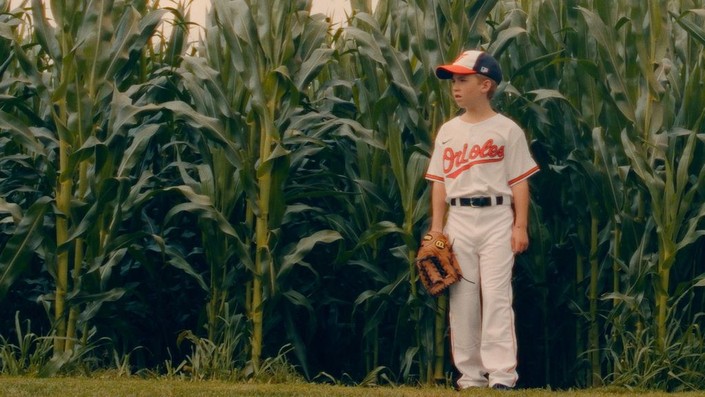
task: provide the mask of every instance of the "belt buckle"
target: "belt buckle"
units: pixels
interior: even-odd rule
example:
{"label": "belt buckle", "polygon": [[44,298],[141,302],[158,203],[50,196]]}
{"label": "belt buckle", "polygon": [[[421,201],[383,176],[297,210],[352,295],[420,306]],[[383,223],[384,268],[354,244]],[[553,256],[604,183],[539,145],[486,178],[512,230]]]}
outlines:
{"label": "belt buckle", "polygon": [[469,198],[469,206],[472,208],[481,208],[483,205],[482,200],[478,198]]}
{"label": "belt buckle", "polygon": [[492,205],[492,203],[491,198],[487,197],[474,197],[469,199],[470,207],[475,208],[481,208]]}

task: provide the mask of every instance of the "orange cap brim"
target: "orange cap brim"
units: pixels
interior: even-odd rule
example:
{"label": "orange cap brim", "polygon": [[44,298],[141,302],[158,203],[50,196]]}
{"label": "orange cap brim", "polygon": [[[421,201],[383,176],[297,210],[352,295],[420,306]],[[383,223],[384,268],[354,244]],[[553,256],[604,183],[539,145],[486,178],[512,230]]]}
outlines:
{"label": "orange cap brim", "polygon": [[441,79],[448,79],[452,78],[453,74],[467,75],[470,74],[476,74],[477,72],[472,69],[462,66],[458,65],[454,65],[446,65],[440,66],[436,68],[436,76]]}

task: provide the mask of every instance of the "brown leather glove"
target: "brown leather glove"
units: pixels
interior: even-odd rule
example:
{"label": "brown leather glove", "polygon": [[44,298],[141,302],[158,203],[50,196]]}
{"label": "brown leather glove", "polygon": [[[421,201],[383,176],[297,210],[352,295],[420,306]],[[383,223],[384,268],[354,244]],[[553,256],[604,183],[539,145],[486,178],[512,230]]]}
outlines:
{"label": "brown leather glove", "polygon": [[430,231],[423,238],[415,261],[420,281],[430,295],[437,296],[447,289],[451,285],[458,281],[462,278],[462,272],[453,253],[451,244],[443,233],[435,231]]}

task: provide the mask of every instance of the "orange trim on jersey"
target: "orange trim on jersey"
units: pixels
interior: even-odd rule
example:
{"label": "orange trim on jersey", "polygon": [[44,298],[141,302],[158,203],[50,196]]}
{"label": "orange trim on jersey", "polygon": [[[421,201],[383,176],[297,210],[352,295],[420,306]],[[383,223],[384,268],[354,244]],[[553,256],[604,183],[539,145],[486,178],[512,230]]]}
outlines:
{"label": "orange trim on jersey", "polygon": [[431,180],[433,181],[444,182],[444,177],[431,174],[426,173],[428,174],[425,174],[425,179]]}
{"label": "orange trim on jersey", "polygon": [[527,178],[540,170],[541,169],[537,166],[533,167],[533,168],[521,175],[508,181],[508,185],[511,186]]}

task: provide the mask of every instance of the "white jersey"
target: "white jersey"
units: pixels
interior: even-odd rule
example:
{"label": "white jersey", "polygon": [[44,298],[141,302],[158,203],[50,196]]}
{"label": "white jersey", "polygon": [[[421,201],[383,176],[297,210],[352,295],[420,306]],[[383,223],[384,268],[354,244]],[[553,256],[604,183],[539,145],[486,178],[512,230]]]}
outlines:
{"label": "white jersey", "polygon": [[527,179],[539,170],[529,151],[525,136],[521,128],[512,120],[501,114],[497,114],[492,117],[476,124],[469,123],[456,117],[443,124],[438,132],[429,166],[425,178],[430,181],[445,183],[446,201],[453,198],[483,196],[512,195],[511,186]]}

